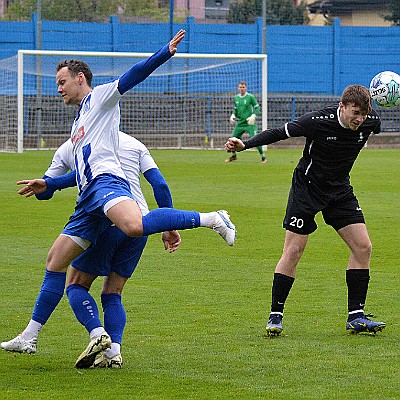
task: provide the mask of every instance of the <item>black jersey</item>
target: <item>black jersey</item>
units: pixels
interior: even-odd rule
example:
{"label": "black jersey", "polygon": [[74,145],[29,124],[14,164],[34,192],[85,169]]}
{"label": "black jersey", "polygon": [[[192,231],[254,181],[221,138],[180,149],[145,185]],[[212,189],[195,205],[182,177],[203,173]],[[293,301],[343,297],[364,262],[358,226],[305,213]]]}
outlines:
{"label": "black jersey", "polygon": [[292,137],[305,136],[306,142],[302,157],[299,162],[297,168],[305,174],[311,181],[324,186],[337,185],[349,179],[349,174],[356,159],[359,153],[364,146],[371,134],[376,134],[380,132],[380,119],[376,112],[372,111],[356,131],[344,127],[340,124],[338,115],[339,111],[338,107],[328,107],[316,112],[307,113],[297,120],[288,123],[286,127],[287,134]]}
{"label": "black jersey", "polygon": [[378,134],[380,130],[380,118],[374,110],[369,113],[366,119],[356,131],[344,127],[340,124],[338,115],[339,111],[338,105],[324,108],[318,111],[307,113],[296,120],[289,122],[282,128],[267,130],[245,142],[245,148],[274,143],[280,140],[292,137],[306,137],[306,142],[302,157],[297,166],[302,175],[315,184],[326,188],[339,186],[349,181],[349,174],[358,155],[371,134]]}

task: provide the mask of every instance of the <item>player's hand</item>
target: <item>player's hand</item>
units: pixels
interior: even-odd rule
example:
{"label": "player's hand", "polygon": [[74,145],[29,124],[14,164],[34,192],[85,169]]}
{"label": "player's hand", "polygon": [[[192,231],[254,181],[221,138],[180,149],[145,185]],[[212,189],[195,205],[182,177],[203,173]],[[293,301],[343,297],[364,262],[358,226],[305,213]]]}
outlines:
{"label": "player's hand", "polygon": [[256,119],[256,115],[254,114],[251,115],[251,116],[246,119],[246,120],[249,126],[250,124],[250,126],[254,125]]}
{"label": "player's hand", "polygon": [[241,140],[237,138],[232,137],[230,138],[229,138],[225,145],[225,150],[228,152],[236,151],[240,151],[244,149],[244,145],[242,141]]}
{"label": "player's hand", "polygon": [[233,126],[237,121],[237,119],[235,115],[235,114],[232,113],[230,117],[230,122]]}
{"label": "player's hand", "polygon": [[173,55],[176,53],[178,44],[182,41],[185,35],[186,31],[181,29],[174,37],[170,42],[169,45],[169,50],[172,55]]}
{"label": "player's hand", "polygon": [[164,246],[165,250],[169,250],[170,253],[174,252],[178,248],[181,243],[181,238],[179,232],[175,230],[171,231],[166,231],[162,233],[162,239],[164,243]]}
{"label": "player's hand", "polygon": [[31,180],[22,180],[17,182],[17,185],[27,185],[18,191],[18,195],[19,194],[26,197],[27,198],[33,196],[33,195],[45,192],[47,188],[47,184],[45,180],[43,179],[35,179]]}

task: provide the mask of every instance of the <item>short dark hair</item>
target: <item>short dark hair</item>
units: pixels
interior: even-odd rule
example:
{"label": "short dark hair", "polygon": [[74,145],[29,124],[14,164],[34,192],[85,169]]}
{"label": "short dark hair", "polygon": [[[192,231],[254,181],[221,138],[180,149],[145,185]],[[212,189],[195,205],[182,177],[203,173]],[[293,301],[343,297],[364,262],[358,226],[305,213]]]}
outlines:
{"label": "short dark hair", "polygon": [[84,62],[80,60],[70,59],[72,60],[64,60],[59,62],[56,67],[56,71],[59,72],[59,70],[65,67],[67,67],[72,77],[73,77],[77,76],[79,72],[83,73],[86,79],[87,84],[91,87],[92,85],[92,81],[93,75],[89,66]]}
{"label": "short dark hair", "polygon": [[359,107],[361,112],[367,114],[371,111],[372,107],[372,100],[368,89],[361,85],[351,85],[346,87],[342,94],[341,101],[345,107],[346,106],[352,104],[353,104],[357,107]]}

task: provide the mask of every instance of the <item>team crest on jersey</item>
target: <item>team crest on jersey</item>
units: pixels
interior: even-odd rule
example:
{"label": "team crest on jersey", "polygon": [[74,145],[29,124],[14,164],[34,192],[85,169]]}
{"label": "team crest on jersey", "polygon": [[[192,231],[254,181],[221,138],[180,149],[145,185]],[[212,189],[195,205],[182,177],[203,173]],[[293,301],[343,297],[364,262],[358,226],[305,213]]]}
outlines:
{"label": "team crest on jersey", "polygon": [[85,133],[84,128],[82,125],[73,135],[71,139],[73,144],[74,145],[85,136]]}

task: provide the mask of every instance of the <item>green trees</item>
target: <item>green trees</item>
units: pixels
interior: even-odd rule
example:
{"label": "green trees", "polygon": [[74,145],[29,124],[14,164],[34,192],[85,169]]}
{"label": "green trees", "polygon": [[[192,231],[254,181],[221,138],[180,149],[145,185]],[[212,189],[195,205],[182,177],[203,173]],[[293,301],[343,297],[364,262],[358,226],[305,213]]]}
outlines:
{"label": "green trees", "polygon": [[[141,15],[145,9],[157,8],[158,0],[42,0],[41,6],[42,8],[42,19],[50,20],[69,21],[96,22],[102,22],[107,20],[110,15],[124,14],[133,15]],[[3,19],[21,21],[26,20],[30,20],[32,13],[37,12],[37,0],[15,0],[9,4]]]}
{"label": "green trees", "polygon": [[[269,25],[302,25],[308,23],[309,20],[307,14],[307,3],[303,0],[298,6],[294,4],[293,0],[267,0],[266,7],[266,23]],[[262,17],[262,0],[245,0],[235,4],[231,4],[230,7],[227,19],[229,23],[240,23],[245,24],[254,23],[255,17]]]}
{"label": "green trees", "polygon": [[389,9],[391,13],[390,15],[384,17],[385,20],[390,21],[392,22],[394,26],[400,26],[400,14],[399,1],[397,0],[389,0]]}

